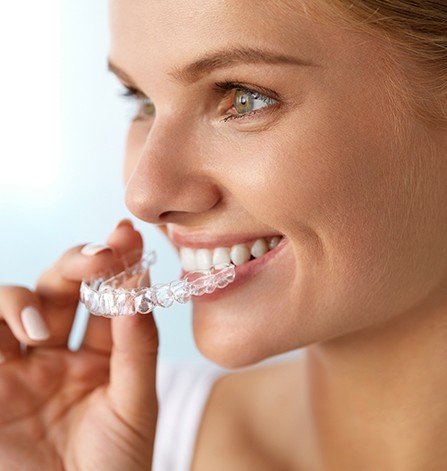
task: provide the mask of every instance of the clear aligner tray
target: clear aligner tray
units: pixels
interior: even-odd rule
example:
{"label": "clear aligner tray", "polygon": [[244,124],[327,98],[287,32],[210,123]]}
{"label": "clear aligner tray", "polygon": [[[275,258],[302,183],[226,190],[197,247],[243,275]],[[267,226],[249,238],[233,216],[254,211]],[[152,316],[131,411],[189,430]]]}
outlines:
{"label": "clear aligner tray", "polygon": [[[188,302],[192,296],[200,296],[211,293],[218,289],[224,288],[235,280],[235,267],[231,264],[222,264],[216,265],[208,270],[200,270],[188,273],[179,280],[172,281],[168,283],[162,283],[149,287],[148,269],[157,259],[154,251],[144,254],[139,261],[117,274],[109,277],[101,277],[88,281],[82,281],[80,291],[80,300],[91,314],[106,317],[129,316],[139,313],[147,314],[153,311],[156,307],[169,308],[176,302],[184,304]],[[131,282],[137,286],[130,288],[122,287],[127,283]]]}

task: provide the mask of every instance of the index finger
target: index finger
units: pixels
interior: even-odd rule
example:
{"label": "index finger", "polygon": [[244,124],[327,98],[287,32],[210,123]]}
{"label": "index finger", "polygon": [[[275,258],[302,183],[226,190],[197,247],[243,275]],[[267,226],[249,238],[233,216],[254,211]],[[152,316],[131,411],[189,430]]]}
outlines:
{"label": "index finger", "polygon": [[80,284],[83,279],[87,279],[103,273],[108,273],[122,269],[124,256],[129,255],[128,263],[133,263],[142,257],[143,241],[139,232],[127,224],[118,226],[110,235],[104,248],[93,255],[86,255],[81,251],[86,245],[79,245],[67,251],[52,267],[42,274],[37,283],[36,291],[41,297],[43,302],[50,306],[61,307],[78,305]]}
{"label": "index finger", "polygon": [[[51,332],[51,339],[47,340],[53,345],[66,346],[79,302],[79,292],[81,281],[95,275],[113,270],[121,270],[123,257],[130,253],[135,260],[141,257],[143,243],[141,235],[129,225],[116,227],[107,241],[110,243],[98,252],[98,247],[88,255],[82,253],[83,245],[75,247],[68,251],[48,270],[41,276],[37,284],[36,291],[41,303],[43,311]],[[108,351],[111,340],[110,327],[102,324],[100,329],[98,319],[90,319],[87,330],[85,340],[93,348]]]}

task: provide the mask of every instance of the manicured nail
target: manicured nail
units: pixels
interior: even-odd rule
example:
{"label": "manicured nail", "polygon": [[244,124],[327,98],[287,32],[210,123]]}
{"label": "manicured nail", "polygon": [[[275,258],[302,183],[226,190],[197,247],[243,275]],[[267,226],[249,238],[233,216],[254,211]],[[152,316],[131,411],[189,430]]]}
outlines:
{"label": "manicured nail", "polygon": [[111,250],[111,247],[107,245],[90,243],[92,244],[85,245],[80,252],[84,255],[89,256],[93,256],[103,251],[107,250]]}
{"label": "manicured nail", "polygon": [[121,227],[126,226],[133,228],[134,228],[134,226],[133,222],[129,219],[125,218],[126,219],[122,219],[115,227],[114,230],[115,230]]}
{"label": "manicured nail", "polygon": [[30,306],[23,309],[21,313],[21,317],[22,323],[26,333],[30,339],[38,341],[45,340],[49,338],[50,334],[49,330],[44,320],[39,312],[36,308]]}

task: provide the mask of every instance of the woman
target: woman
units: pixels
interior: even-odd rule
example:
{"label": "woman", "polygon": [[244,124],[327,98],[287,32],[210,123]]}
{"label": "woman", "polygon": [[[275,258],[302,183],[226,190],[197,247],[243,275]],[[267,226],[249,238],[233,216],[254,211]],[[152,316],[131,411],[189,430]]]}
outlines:
{"label": "woman", "polygon": [[[178,468],[196,470],[441,470],[447,467],[447,369],[445,365],[447,349],[447,7],[444,2],[391,0],[182,1],[114,0],[110,2],[111,34],[110,66],[140,106],[130,128],[124,168],[127,206],[137,218],[160,227],[178,248],[185,266],[212,259],[216,248],[232,248],[230,255],[238,266],[235,284],[214,295],[194,299],[194,335],[200,351],[215,363],[232,368],[248,366],[280,353],[307,346],[299,360],[228,374],[214,383],[202,416],[191,459]],[[39,279],[34,292],[20,287],[2,287],[0,297],[2,364],[0,368],[0,431],[1,469],[137,470],[150,469],[157,422],[156,374],[157,330],[151,315],[112,319],[92,318],[80,352],[70,353],[64,348],[77,304],[80,280],[108,267],[130,252],[143,249],[141,237],[128,221],[122,221],[103,245],[73,247]],[[28,355],[20,356],[20,342],[28,346]],[[247,261],[255,241],[257,258]],[[179,445],[171,442],[173,455]]]}

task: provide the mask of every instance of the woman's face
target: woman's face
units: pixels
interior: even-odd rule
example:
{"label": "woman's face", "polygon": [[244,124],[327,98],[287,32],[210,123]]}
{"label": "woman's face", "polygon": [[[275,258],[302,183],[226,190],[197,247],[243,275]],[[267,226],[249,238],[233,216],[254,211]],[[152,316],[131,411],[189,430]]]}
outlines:
{"label": "woman's face", "polygon": [[[165,228],[176,245],[195,249],[184,251],[187,268],[208,261],[215,251],[196,251],[245,244],[248,250],[257,238],[269,242],[274,235],[283,237],[276,248],[244,264],[245,248],[232,249],[240,263],[235,283],[217,294],[194,299],[194,333],[198,347],[208,358],[227,366],[245,365],[273,355],[377,324],[416,307],[430,293],[446,286],[447,194],[446,156],[441,154],[440,137],[392,105],[383,45],[377,39],[322,24],[305,14],[304,5],[296,1],[257,2],[253,0],[131,0],[111,0],[111,67],[140,98],[141,107],[130,128],[125,160],[126,203],[133,214],[142,220]],[[256,243],[261,255],[266,245],[261,241]]]}

